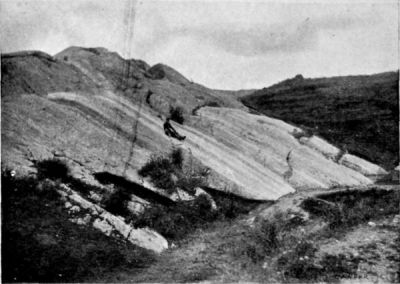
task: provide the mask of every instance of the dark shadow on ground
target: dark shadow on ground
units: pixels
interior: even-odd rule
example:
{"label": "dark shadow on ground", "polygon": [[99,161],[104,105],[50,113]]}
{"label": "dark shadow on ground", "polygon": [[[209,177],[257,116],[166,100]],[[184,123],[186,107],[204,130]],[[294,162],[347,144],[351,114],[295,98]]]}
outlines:
{"label": "dark shadow on ground", "polygon": [[112,174],[108,172],[99,172],[94,174],[94,177],[101,183],[105,185],[109,184],[113,184],[118,187],[122,188],[130,193],[135,195],[151,203],[156,203],[168,206],[172,205],[176,203],[167,197],[150,190],[139,184],[128,180],[124,177]]}

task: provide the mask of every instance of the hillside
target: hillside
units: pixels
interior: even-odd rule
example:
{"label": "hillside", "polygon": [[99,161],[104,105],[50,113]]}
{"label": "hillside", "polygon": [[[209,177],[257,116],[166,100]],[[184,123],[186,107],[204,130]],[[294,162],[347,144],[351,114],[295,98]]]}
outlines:
{"label": "hillside", "polygon": [[242,98],[242,102],[247,106],[263,114],[290,122],[296,125],[308,127],[315,133],[326,139],[330,142],[349,152],[383,166],[388,169],[392,169],[399,164],[399,95],[398,91],[399,83],[399,72],[384,73],[366,76],[352,76],[309,79],[299,75],[292,79],[286,80],[267,88],[262,89]]}
{"label": "hillside", "polygon": [[[71,47],[53,57],[28,53],[3,56],[3,72],[9,75],[2,80],[3,87],[2,138],[3,145],[2,154],[4,164],[25,172],[33,172],[32,160],[41,160],[57,156],[69,160],[77,176],[93,182],[93,174],[97,172],[108,172],[142,183],[136,172],[147,162],[152,153],[165,153],[178,145],[192,156],[193,162],[210,168],[209,185],[214,188],[222,188],[246,198],[260,200],[271,200],[302,187],[327,187],[340,184],[347,185],[369,184],[368,178],[326,156],[336,156],[340,151],[321,140],[316,148],[314,138],[306,142],[297,140],[292,133],[301,130],[286,123],[263,116],[252,115],[244,111],[234,96],[224,95],[197,84],[191,83],[176,71],[161,65],[148,68],[145,64],[133,59],[125,60],[117,54],[101,48],[91,49]],[[179,132],[188,137],[183,144],[168,137],[163,133],[161,116],[168,116],[170,109],[180,106],[186,119],[184,125],[175,124]],[[286,178],[288,167],[286,157],[291,150],[291,179]],[[222,107],[200,107],[211,102]],[[301,165],[303,160],[314,161],[305,167]],[[363,174],[375,174],[380,171],[372,170]],[[74,80],[71,74],[78,74]],[[22,68],[25,72],[16,72]],[[197,108],[196,115],[191,114]],[[74,82],[69,84],[68,78]]]}
{"label": "hillside", "polygon": [[[239,100],[248,90],[232,91],[214,90],[190,81],[171,67],[161,64],[150,66],[142,60],[124,58],[103,48],[69,47],[53,57],[36,50],[2,55],[2,111],[1,115],[2,141],[2,181],[7,187],[7,227],[13,234],[6,240],[18,248],[18,240],[36,239],[27,249],[39,252],[37,257],[45,263],[63,263],[51,249],[66,241],[68,235],[76,237],[82,247],[81,257],[101,267],[107,266],[103,273],[108,273],[120,265],[136,270],[154,260],[153,256],[173,249],[175,243],[217,221],[227,223],[261,205],[267,206],[287,195],[292,196],[305,191],[326,191],[334,188],[367,187],[373,185],[374,178],[388,174],[383,168],[359,157],[345,152],[327,141],[285,121],[250,112]],[[84,280],[97,274],[88,266],[81,272],[78,265],[71,267],[71,278],[45,274],[52,270],[49,264],[36,269],[36,259],[22,255],[32,270],[42,270],[41,280]],[[18,260],[8,250],[8,256],[18,268],[7,274],[7,281],[28,281]],[[92,241],[98,231],[108,237],[100,240],[102,248],[85,247],[83,228],[96,228],[88,233]],[[177,121],[170,121],[174,128],[187,139],[182,141],[166,136],[163,127],[165,118],[171,116]],[[129,248],[129,252],[120,263],[114,257],[109,264],[107,256],[111,250],[117,257],[124,246]],[[62,251],[68,259],[80,259],[69,241]],[[143,255],[146,260],[134,262],[130,255]],[[47,206],[53,212],[63,212],[51,218],[46,212]],[[52,227],[53,222],[64,234],[60,238]],[[33,205],[32,215],[13,214],[14,210],[28,213]],[[33,223],[26,229],[20,224]],[[65,220],[71,221],[72,225],[65,226]],[[148,255],[142,249],[153,252]],[[44,204],[38,202],[42,197]]]}

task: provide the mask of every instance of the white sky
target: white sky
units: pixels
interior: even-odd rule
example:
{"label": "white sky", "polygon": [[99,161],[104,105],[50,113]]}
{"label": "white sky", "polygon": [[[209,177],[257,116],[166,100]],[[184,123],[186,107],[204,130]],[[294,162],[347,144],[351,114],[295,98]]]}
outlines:
{"label": "white sky", "polygon": [[53,55],[69,46],[105,47],[126,57],[142,59],[151,65],[161,62],[171,66],[190,79],[214,88],[229,89],[261,88],[298,74],[308,77],[317,77],[354,74],[368,74],[398,69],[398,25],[398,4],[397,0],[355,1],[250,1],[192,1],[76,0],[72,1],[60,0],[0,0],[0,40],[2,52],[33,49],[41,50]]}

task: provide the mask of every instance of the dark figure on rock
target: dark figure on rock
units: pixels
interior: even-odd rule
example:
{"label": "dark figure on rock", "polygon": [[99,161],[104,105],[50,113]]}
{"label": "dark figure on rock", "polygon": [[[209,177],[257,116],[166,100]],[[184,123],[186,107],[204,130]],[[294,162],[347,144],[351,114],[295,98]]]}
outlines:
{"label": "dark figure on rock", "polygon": [[181,141],[185,139],[186,137],[179,134],[173,127],[170,122],[170,118],[167,118],[163,126],[164,127],[164,131],[167,136],[177,139]]}

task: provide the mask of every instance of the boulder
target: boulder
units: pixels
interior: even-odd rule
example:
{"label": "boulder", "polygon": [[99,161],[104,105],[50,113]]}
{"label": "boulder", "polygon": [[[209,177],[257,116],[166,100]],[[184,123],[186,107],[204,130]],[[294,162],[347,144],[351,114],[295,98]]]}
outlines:
{"label": "boulder", "polygon": [[145,209],[147,207],[151,205],[150,202],[147,201],[141,198],[134,195],[131,195],[131,199],[127,202],[127,208],[131,213],[136,214],[142,213]]}

